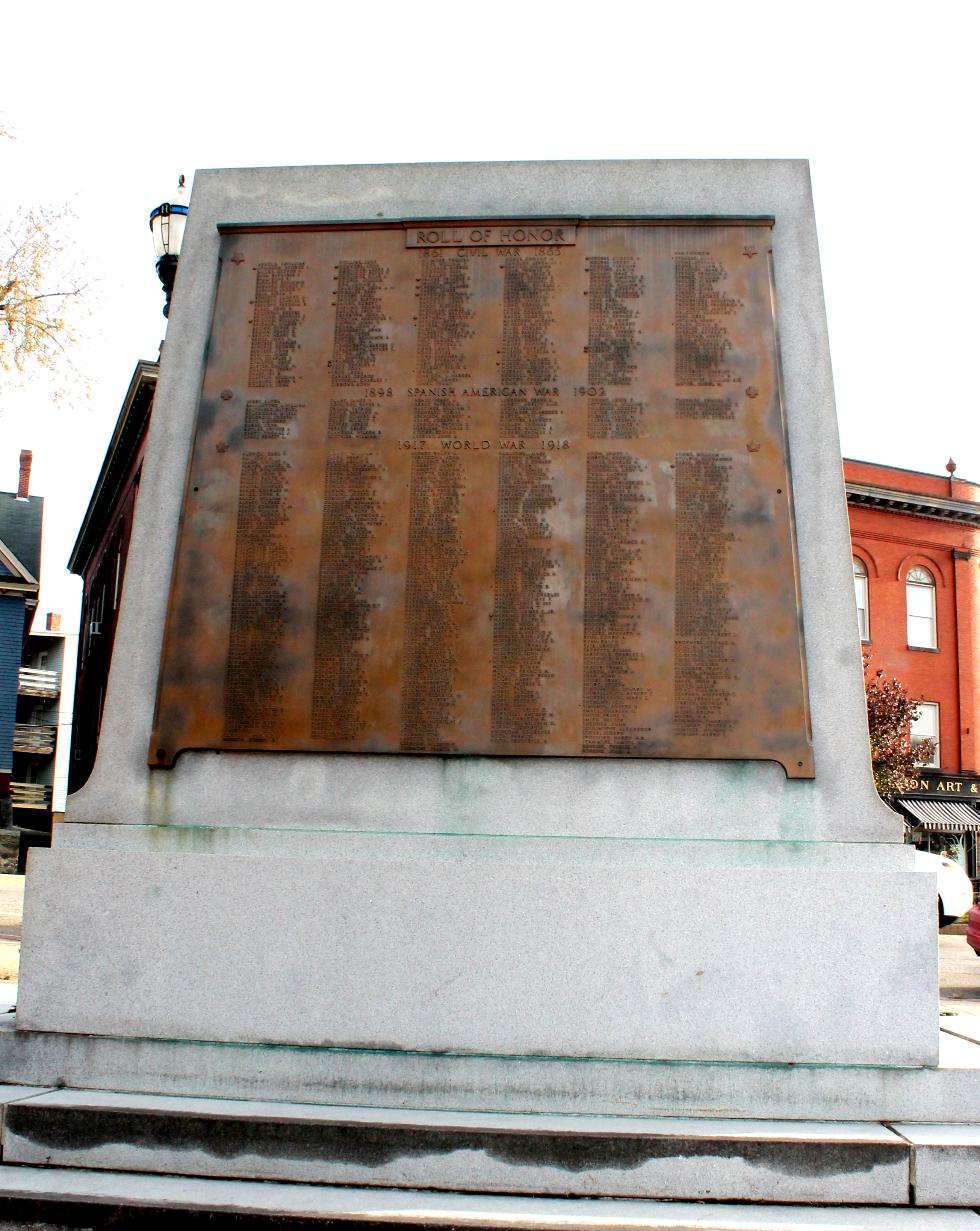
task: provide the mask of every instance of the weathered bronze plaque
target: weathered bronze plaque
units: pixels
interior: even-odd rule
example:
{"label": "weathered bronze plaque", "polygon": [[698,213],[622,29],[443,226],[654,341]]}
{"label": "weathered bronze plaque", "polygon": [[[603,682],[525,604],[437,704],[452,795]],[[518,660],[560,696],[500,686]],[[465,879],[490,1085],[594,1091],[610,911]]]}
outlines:
{"label": "weathered bronze plaque", "polygon": [[173,581],[150,763],[169,766],[182,749],[203,748],[408,753],[772,759],[792,777],[813,777],[790,480],[775,331],[769,220],[479,220],[223,230],[219,282]]}

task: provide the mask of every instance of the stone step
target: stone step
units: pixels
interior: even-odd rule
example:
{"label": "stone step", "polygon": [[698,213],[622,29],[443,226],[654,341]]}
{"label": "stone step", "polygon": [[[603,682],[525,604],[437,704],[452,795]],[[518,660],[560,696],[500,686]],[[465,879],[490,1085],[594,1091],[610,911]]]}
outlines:
{"label": "stone step", "polygon": [[4,1112],[2,1140],[4,1163],[239,1179],[531,1195],[903,1206],[918,1203],[980,1205],[980,1127],[946,1126],[948,1139],[921,1126],[857,1122],[528,1115],[341,1107],[126,1094],[106,1091],[57,1090],[29,1093],[13,1090]]}
{"label": "stone step", "polygon": [[0,1081],[198,1097],[372,1105],[396,1105],[565,1114],[757,1117],[760,1112],[787,1119],[975,1122],[980,1108],[980,1043],[942,1031],[939,1068],[867,1065],[673,1061],[422,1053],[397,1050],[246,1044],[49,1033],[16,1028],[14,1013],[0,1017]]}
{"label": "stone step", "polygon": [[0,1222],[9,1226],[29,1225],[40,1230],[68,1225],[119,1231],[161,1231],[165,1228],[206,1226],[211,1231],[247,1226],[289,1228],[313,1221],[323,1224],[369,1223],[374,1229],[401,1227],[487,1228],[502,1231],[980,1231],[980,1215],[970,1210],[725,1204],[628,1200],[475,1195],[193,1178],[0,1165]]}

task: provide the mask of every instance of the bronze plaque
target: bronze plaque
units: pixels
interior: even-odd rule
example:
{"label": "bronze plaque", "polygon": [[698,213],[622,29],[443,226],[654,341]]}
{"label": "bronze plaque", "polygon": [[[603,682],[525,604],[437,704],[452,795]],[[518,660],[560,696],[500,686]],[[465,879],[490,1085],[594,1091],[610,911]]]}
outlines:
{"label": "bronze plaque", "polygon": [[263,749],[391,753],[772,759],[792,777],[813,777],[788,455],[777,353],[769,220],[480,220],[222,229],[221,268],[170,599],[150,764],[169,765],[183,749]]}

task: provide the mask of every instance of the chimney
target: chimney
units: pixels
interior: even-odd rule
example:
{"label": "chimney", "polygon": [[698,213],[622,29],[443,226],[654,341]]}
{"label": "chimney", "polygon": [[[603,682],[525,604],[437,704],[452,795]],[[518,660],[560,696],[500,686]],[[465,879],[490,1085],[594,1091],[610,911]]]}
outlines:
{"label": "chimney", "polygon": [[46,631],[59,632],[61,629],[61,617],[60,613],[55,613],[49,612],[46,616]]}
{"label": "chimney", "polygon": [[31,450],[22,450],[20,454],[20,467],[19,480],[17,494],[18,499],[28,499],[33,455]]}

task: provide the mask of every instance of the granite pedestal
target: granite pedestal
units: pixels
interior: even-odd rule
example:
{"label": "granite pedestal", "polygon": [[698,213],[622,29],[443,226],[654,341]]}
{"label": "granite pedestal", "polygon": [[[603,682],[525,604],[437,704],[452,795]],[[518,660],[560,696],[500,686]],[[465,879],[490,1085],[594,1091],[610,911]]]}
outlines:
{"label": "granite pedestal", "polygon": [[[214,1095],[212,1055],[238,1098],[278,1065],[299,1101],[495,1110],[639,1113],[727,1113],[718,1074],[736,1073],[738,1115],[768,1115],[765,1073],[774,1102],[805,1118],[839,1118],[835,1065],[854,1103],[868,1106],[907,1075],[923,1083],[939,1055],[935,886],[914,869],[899,817],[878,800],[871,778],[845,504],[808,168],[804,162],[638,162],[303,168],[197,173],[149,437],[97,762],[91,781],[72,798],[52,850],[31,852],[16,1037],[0,1044],[6,1081],[57,1053],[72,1060],[68,1085],[87,1085],[85,1054],[102,1074],[107,1047],[117,1055],[115,1089],[169,1092],[167,1065]],[[816,778],[790,781],[776,763],[186,751],[171,770],[146,765],[168,588],[216,284],[219,223],[600,215],[771,216]],[[676,1066],[651,1098],[648,1066]],[[694,1083],[679,1095],[681,1071]]]}

